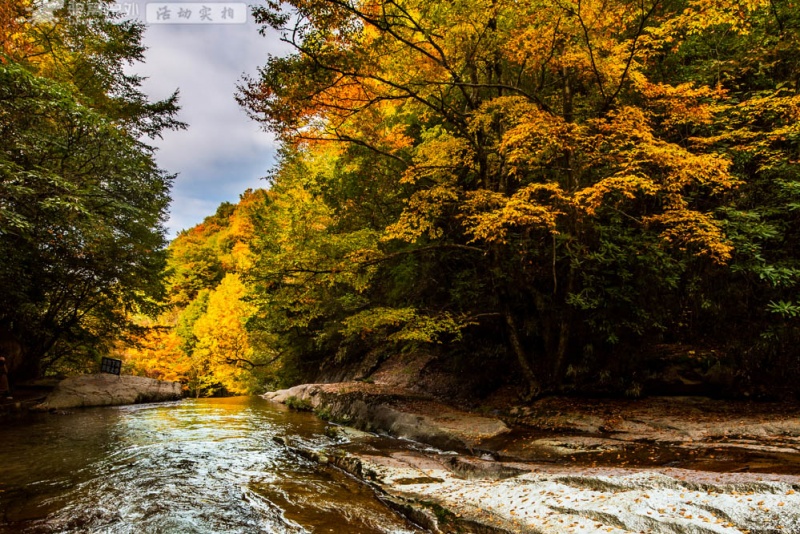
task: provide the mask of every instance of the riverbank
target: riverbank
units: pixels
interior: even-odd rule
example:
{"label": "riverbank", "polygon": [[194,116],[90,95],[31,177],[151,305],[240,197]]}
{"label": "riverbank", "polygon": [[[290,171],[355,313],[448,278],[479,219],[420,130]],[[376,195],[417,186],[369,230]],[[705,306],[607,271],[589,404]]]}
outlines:
{"label": "riverbank", "polygon": [[55,379],[42,379],[24,382],[19,384],[15,384],[11,394],[11,398],[0,398],[0,422],[23,419],[30,413],[31,409],[43,402],[56,386],[59,380]]}
{"label": "riverbank", "polygon": [[42,379],[23,383],[15,386],[10,399],[0,399],[0,421],[24,419],[32,412],[59,411],[88,407],[129,405],[139,403],[173,401],[182,398],[181,383],[161,381],[144,377],[125,375],[121,376],[108,374],[90,374],[76,376],[64,379]]}
{"label": "riverbank", "polygon": [[306,385],[266,395],[270,400],[313,411],[324,418],[375,433],[411,439],[436,449],[392,450],[391,442],[370,434],[347,432],[339,445],[320,451],[285,437],[284,443],[300,454],[339,467],[368,483],[390,504],[434,532],[677,532],[800,532],[800,424],[795,407],[783,404],[734,403],[695,398],[657,398],[632,401],[546,399],[524,406],[497,406],[492,413],[476,413],[447,405],[423,394],[380,384],[346,383]]}
{"label": "riverbank", "polygon": [[145,377],[129,375],[117,375],[100,373],[74,376],[60,381],[41,403],[30,409],[37,411],[60,410],[87,407],[128,405],[132,404],[178,400],[183,396],[180,382],[168,382]]}

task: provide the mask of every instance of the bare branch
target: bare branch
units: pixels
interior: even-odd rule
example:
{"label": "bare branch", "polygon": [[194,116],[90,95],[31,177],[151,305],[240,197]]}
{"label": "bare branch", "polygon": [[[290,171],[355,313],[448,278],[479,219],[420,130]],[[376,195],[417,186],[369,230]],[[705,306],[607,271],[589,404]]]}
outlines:
{"label": "bare branch", "polygon": [[655,0],[649,10],[644,11],[644,0],[642,3],[642,17],[633,40],[628,58],[618,86],[614,92],[605,102],[601,110],[601,115],[605,114],[610,108],[614,101],[621,91],[627,78],[631,65],[635,56],[638,40],[644,32],[644,28],[648,20],[656,9],[662,0]]}
{"label": "bare branch", "polygon": [[607,98],[602,77],[597,67],[592,46],[588,28],[581,14],[581,0],[578,0],[577,7],[577,11],[576,15],[582,29],[586,46],[588,50],[592,70],[596,78],[601,95],[605,101]]}
{"label": "bare branch", "polygon": [[226,358],[225,363],[232,365],[240,364],[240,363],[248,365],[250,368],[265,367],[270,365],[277,361],[283,354],[278,354],[267,362],[263,362],[257,363],[245,358],[240,357],[232,358]]}

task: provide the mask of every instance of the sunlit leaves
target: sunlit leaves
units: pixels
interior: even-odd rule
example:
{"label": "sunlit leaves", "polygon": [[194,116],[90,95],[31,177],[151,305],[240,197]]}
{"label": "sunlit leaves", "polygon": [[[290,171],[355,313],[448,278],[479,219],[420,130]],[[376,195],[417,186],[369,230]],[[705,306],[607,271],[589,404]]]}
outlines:
{"label": "sunlit leaves", "polygon": [[513,229],[538,230],[548,234],[558,234],[558,217],[566,214],[557,207],[567,205],[567,197],[557,184],[531,184],[519,190],[511,197],[482,190],[472,192],[468,195],[466,220],[468,232],[474,236],[472,242],[478,241],[503,244],[507,242],[508,231]]}
{"label": "sunlit leaves", "polygon": [[359,336],[363,338],[373,337],[377,340],[381,338],[394,342],[440,343],[444,340],[451,341],[460,337],[460,332],[468,323],[449,314],[442,314],[434,317],[425,315],[413,308],[397,308],[375,307],[367,311],[354,314],[344,320],[342,333],[346,336]]}
{"label": "sunlit leaves", "polygon": [[251,393],[259,387],[253,383],[254,376],[249,372],[257,360],[245,327],[246,322],[254,312],[254,306],[246,301],[247,290],[237,275],[228,274],[210,294],[204,314],[199,317],[192,327],[197,340],[191,355],[193,366],[199,376],[210,375],[204,380],[218,383],[231,393]]}
{"label": "sunlit leaves", "polygon": [[[723,309],[707,273],[743,281],[743,294],[753,295],[753,280],[787,288],[796,277],[794,252],[779,252],[780,237],[797,238],[799,114],[797,96],[798,17],[787,2],[694,0],[685,2],[602,0],[510,2],[457,1],[444,3],[331,1],[289,2],[297,11],[296,27],[286,18],[263,16],[281,27],[295,54],[273,61],[241,91],[240,100],[254,116],[276,132],[297,158],[284,160],[267,224],[255,230],[261,241],[252,272],[261,277],[257,291],[264,323],[293,334],[295,350],[303,328],[314,333],[315,349],[331,352],[382,336],[431,343],[443,333],[481,331],[486,344],[505,343],[529,380],[534,374],[527,364],[533,352],[544,380],[560,381],[568,362],[583,358],[582,347],[632,344],[661,339],[668,332],[704,336],[701,317]],[[363,214],[373,198],[392,205],[377,218]],[[354,178],[381,188],[353,187]],[[481,317],[481,321],[460,323],[458,317]],[[432,279],[407,282],[424,272]]]}

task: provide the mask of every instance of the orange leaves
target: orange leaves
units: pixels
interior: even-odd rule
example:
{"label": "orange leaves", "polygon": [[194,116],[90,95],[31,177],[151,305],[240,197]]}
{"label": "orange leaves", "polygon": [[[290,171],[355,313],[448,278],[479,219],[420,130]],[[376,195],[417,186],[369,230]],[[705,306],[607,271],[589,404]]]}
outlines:
{"label": "orange leaves", "polygon": [[[31,0],[4,0],[0,5],[0,52],[7,57],[0,57],[0,64],[4,63],[11,58],[18,61],[30,58],[35,55],[41,55],[41,47],[32,34],[32,14],[34,7]],[[42,61],[39,57],[36,61]]]}
{"label": "orange leaves", "polygon": [[631,107],[626,107],[609,115],[608,119],[593,122],[601,136],[600,160],[623,174],[647,175],[666,192],[680,194],[686,187],[705,186],[715,194],[735,186],[737,181],[730,175],[730,162],[728,158],[714,154],[697,154],[678,144],[659,139],[650,127],[647,116],[643,110]]}
{"label": "orange leaves", "polygon": [[[572,112],[575,101],[586,98],[592,106],[610,106],[631,77],[638,75],[642,67],[646,50],[642,43],[647,39],[646,28],[653,7],[658,1],[637,3],[621,1],[594,0],[533,2],[527,10],[515,15],[517,24],[512,25],[505,54],[509,61],[528,66],[543,79],[547,76],[566,81],[571,87],[547,102],[551,109],[560,110],[567,118]],[[516,4],[513,9],[518,12],[520,7]],[[580,93],[573,91],[573,87],[579,89]]]}
{"label": "orange leaves", "polygon": [[[710,215],[692,209],[692,195],[717,196],[735,187],[738,182],[730,173],[730,159],[713,153],[699,153],[660,138],[652,127],[646,110],[631,106],[620,107],[603,118],[589,120],[582,124],[569,123],[519,97],[502,97],[487,103],[471,122],[472,130],[485,131],[501,123],[504,133],[494,144],[498,161],[503,161],[508,178],[523,182],[516,190],[507,193],[483,188],[465,193],[461,219],[473,242],[507,243],[510,232],[533,231],[556,235],[569,227],[589,227],[601,223],[612,209],[644,229],[652,224],[666,244],[723,262],[730,257],[730,245]],[[710,95],[712,91],[690,87],[669,88],[650,85],[648,90],[675,102],[695,102]]]}
{"label": "orange leaves", "polygon": [[519,64],[529,61],[538,66],[548,64],[551,60],[554,44],[559,42],[563,33],[560,25],[559,8],[553,3],[548,2],[541,5],[529,4],[529,12],[516,12],[517,25],[513,23],[505,49],[505,55],[509,60]]}
{"label": "orange leaves", "polygon": [[717,101],[725,96],[725,91],[721,88],[714,88],[687,83],[680,84],[676,86],[660,83],[653,83],[643,78],[639,84],[638,88],[646,99],[648,108],[657,110],[664,118],[664,126],[674,126],[684,124],[711,124],[714,118],[714,114],[720,110]]}
{"label": "orange leaves", "polygon": [[189,359],[180,349],[181,340],[175,330],[176,318],[174,314],[165,314],[158,323],[151,323],[139,317],[140,325],[147,329],[133,338],[135,342],[118,343],[115,355],[124,360],[127,371],[135,374],[168,381],[177,381],[186,382],[191,363]]}
{"label": "orange leaves", "polygon": [[502,121],[508,125],[498,144],[498,150],[505,158],[509,166],[509,173],[513,175],[522,175],[532,166],[546,165],[562,154],[564,150],[574,143],[578,126],[566,123],[561,117],[545,111],[539,106],[522,97],[500,97],[487,102],[471,120],[470,127],[472,131],[482,131],[489,130],[493,122]]}

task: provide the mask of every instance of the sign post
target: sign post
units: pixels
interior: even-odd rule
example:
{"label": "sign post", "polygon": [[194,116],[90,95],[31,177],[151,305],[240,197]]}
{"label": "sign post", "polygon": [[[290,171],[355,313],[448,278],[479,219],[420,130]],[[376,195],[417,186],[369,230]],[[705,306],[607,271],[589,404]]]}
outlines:
{"label": "sign post", "polygon": [[121,375],[121,370],[122,360],[103,357],[101,361],[101,367],[100,369],[101,373],[105,373],[117,375]]}

